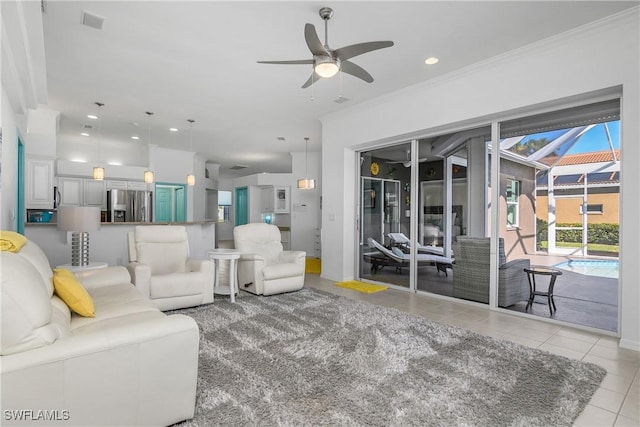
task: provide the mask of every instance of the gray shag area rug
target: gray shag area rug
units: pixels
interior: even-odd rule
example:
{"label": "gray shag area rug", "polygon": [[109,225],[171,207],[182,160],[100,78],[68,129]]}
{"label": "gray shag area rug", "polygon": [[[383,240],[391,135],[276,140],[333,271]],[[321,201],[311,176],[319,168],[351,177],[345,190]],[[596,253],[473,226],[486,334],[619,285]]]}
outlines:
{"label": "gray shag area rug", "polygon": [[199,325],[201,338],[195,418],[178,424],[184,426],[568,426],[578,417],[605,376],[605,370],[595,365],[565,358],[505,341],[497,340],[393,309],[373,305],[307,288],[295,293],[264,297],[245,294],[234,304],[224,299],[205,306],[175,311],[193,317]]}

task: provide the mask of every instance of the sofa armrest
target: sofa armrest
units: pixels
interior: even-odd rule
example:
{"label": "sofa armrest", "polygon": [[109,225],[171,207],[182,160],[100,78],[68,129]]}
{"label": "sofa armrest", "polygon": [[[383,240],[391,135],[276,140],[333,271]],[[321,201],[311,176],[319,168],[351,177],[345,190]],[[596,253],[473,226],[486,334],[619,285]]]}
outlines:
{"label": "sofa armrest", "polygon": [[305,263],[306,255],[306,251],[282,251],[279,256],[279,261],[282,263]]}
{"label": "sofa armrest", "polygon": [[131,283],[131,277],[127,269],[121,266],[115,266],[102,269],[98,269],[78,272],[74,273],[82,285],[87,289],[92,289],[109,286],[120,284],[126,284]]}
{"label": "sofa armrest", "polygon": [[265,258],[261,255],[252,253],[241,253],[240,257],[239,262],[246,261],[260,261],[264,262]]}
{"label": "sofa armrest", "polygon": [[213,302],[214,288],[215,265],[213,261],[209,260],[192,259],[188,259],[186,265],[186,270],[189,272],[199,272],[205,277],[205,286],[203,290],[203,304]]}
{"label": "sofa armrest", "polygon": [[71,336],[44,347],[21,353],[2,357],[3,409],[40,408],[59,408],[67,410],[74,425],[93,425],[98,419],[101,423],[117,425],[168,425],[193,417],[197,377],[199,338],[198,326],[192,318],[180,315],[152,317],[134,322],[120,324],[90,333]]}
{"label": "sofa armrest", "polygon": [[131,282],[135,285],[139,292],[147,298],[150,298],[150,288],[151,270],[150,266],[136,261],[128,264],[127,268],[131,276]]}

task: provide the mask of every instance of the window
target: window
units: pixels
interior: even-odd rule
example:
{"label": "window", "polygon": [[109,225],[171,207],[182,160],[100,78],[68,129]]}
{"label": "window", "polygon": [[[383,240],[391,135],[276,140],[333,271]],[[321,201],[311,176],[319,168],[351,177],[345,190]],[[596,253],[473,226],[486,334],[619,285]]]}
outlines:
{"label": "window", "polygon": [[520,182],[516,180],[508,179],[507,180],[506,198],[507,212],[507,227],[518,227],[519,211]]}
{"label": "window", "polygon": [[229,221],[229,213],[232,200],[232,196],[231,191],[224,191],[220,190],[218,193],[218,213],[217,217],[219,222],[225,222]]}
{"label": "window", "polygon": [[218,214],[217,219],[218,217],[218,222],[225,222],[229,221],[229,206],[218,206]]}
{"label": "window", "polygon": [[[603,214],[603,204],[587,204],[587,214]],[[583,205],[580,205],[580,214],[583,214]]]}

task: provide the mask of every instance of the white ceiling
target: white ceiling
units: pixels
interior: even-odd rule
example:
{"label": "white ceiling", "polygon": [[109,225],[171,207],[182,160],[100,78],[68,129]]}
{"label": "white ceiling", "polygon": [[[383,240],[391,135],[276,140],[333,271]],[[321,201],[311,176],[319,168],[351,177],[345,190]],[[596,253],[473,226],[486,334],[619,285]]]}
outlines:
{"label": "white ceiling", "polygon": [[[593,1],[413,1],[407,2],[351,1],[289,2],[199,1],[48,1],[43,19],[49,107],[61,112],[59,138],[78,137],[88,113],[96,113],[95,100],[105,104],[101,111],[103,136],[134,144],[146,144],[148,121],[144,111],[152,111],[152,143],[168,148],[189,149],[188,119],[194,119],[193,149],[212,162],[221,164],[220,175],[229,177],[264,172],[291,172],[290,152],[304,151],[304,136],[310,136],[309,151],[321,150],[321,126],[319,117],[423,81],[635,6],[639,2]],[[396,46],[355,57],[352,61],[366,69],[376,79],[371,85],[348,75],[323,80],[306,89],[300,89],[311,73],[311,65],[257,65],[258,60],[311,59],[303,34],[304,23],[315,24],[320,40],[324,40],[323,22],[317,12],[323,5],[334,8],[334,16],[329,23],[329,44],[332,49],[365,41],[392,40]],[[102,31],[81,25],[82,10],[105,18]],[[425,58],[436,55],[441,61],[435,66],[424,65]],[[236,163],[251,166],[237,173],[228,169]],[[350,101],[339,104],[333,101],[342,93]],[[138,142],[129,139],[134,133],[142,137]],[[177,133],[167,130],[171,126],[181,129]],[[544,68],[554,64],[536,64]]]}

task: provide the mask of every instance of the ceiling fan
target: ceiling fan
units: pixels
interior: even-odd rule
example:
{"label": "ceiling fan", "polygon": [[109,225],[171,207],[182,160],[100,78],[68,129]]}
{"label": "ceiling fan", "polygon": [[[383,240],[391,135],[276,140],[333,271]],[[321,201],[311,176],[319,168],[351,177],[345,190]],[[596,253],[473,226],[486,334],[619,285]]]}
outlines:
{"label": "ceiling fan", "polygon": [[[389,161],[385,163],[392,164],[403,164],[404,167],[410,167],[411,165],[411,150],[407,150],[406,152],[407,160],[395,161]],[[417,163],[421,163],[426,161],[430,159],[426,158],[419,158]]]}
{"label": "ceiling fan", "polygon": [[308,80],[303,84],[302,88],[308,87],[321,78],[328,78],[332,77],[339,71],[346,73],[361,79],[369,83],[373,82],[373,78],[365,69],[348,60],[356,56],[373,51],[393,46],[393,41],[380,41],[360,43],[339,48],[334,50],[329,47],[328,42],[328,22],[333,15],[333,10],[328,7],[324,7],[319,10],[320,17],[324,20],[325,26],[325,41],[324,46],[321,42],[313,25],[308,22],[305,26],[304,33],[306,44],[313,55],[313,59],[297,60],[273,61],[257,61],[258,63],[267,64],[313,64],[314,70]]}

